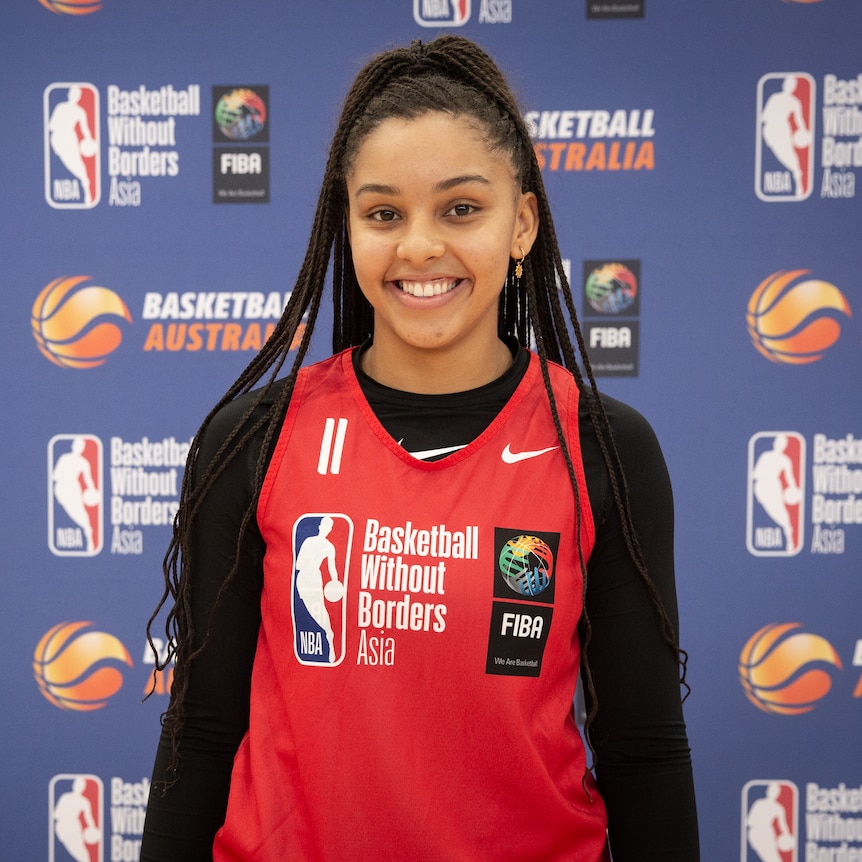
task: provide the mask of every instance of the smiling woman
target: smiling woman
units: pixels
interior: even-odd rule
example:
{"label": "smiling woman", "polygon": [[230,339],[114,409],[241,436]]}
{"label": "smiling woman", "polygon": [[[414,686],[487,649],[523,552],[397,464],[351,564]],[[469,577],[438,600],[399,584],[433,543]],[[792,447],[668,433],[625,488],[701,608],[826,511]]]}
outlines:
{"label": "smiling woman", "polygon": [[[506,82],[488,55],[463,37],[447,36],[380,54],[363,69],[348,94],[331,148],[309,246],[291,298],[269,341],[204,422],[193,442],[165,571],[166,637],[149,632],[158,669],[175,660],[174,686],[157,753],[141,856],[144,862],[343,860],[608,862],[695,862],[698,858],[697,820],[680,689],[686,662],[677,642],[672,498],[662,452],[642,416],[595,390],[532,142]],[[333,358],[303,367],[329,271],[333,296]],[[590,765],[572,707],[580,673],[585,689]],[[295,343],[298,347],[287,375],[278,376]]]}
{"label": "smiling woman", "polygon": [[347,177],[349,212],[347,226],[358,285],[374,312],[374,339],[361,360],[361,368],[383,385],[416,393],[453,392],[476,388],[498,378],[512,363],[512,354],[498,336],[498,301],[511,259],[525,256],[531,248],[539,225],[535,194],[521,193],[510,158],[491,150],[472,119],[433,111],[413,120],[390,118],[369,134],[353,161]]}

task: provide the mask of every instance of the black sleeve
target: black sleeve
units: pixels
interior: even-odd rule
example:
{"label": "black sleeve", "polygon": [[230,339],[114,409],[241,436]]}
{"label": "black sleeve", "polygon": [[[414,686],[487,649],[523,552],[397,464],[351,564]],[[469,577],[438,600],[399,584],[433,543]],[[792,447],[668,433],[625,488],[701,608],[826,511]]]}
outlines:
{"label": "black sleeve", "polygon": [[[662,636],[656,610],[643,580],[630,560],[608,479],[589,420],[581,420],[581,434],[590,496],[596,520],[597,540],[589,562],[586,607],[592,631],[587,657],[594,682],[597,710],[590,737],[596,754],[596,777],[608,810],[609,836],[614,862],[698,862],[699,842],[690,753],[682,709],[678,661]],[[618,401],[603,397],[626,477],[632,517],[649,572],[676,631],[678,626],[673,554],[673,501],[668,471],[653,430],[640,414]]]}
{"label": "black sleeve", "polygon": [[[263,543],[254,520],[241,552],[240,566],[219,602],[204,652],[191,664],[180,750],[181,763],[178,779],[162,797],[156,783],[166,775],[171,743],[163,731],[158,745],[142,843],[141,862],[211,862],[214,835],[224,821],[234,754],[248,728],[251,673],[260,622]],[[207,496],[196,522],[192,546],[193,612],[195,630],[199,637],[206,631],[217,594],[233,563],[240,523],[252,497],[252,480],[260,442],[254,440],[228,465]],[[212,421],[203,439],[196,472],[196,480],[249,403],[243,398],[225,408]]]}

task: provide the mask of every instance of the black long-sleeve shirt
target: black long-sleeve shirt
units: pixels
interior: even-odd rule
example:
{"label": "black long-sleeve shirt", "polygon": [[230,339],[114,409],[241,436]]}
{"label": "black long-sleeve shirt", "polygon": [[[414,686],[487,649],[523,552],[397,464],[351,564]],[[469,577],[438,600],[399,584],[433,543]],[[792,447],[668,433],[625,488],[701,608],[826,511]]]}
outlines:
{"label": "black long-sleeve shirt", "polygon": [[[699,858],[696,814],[689,747],[681,708],[678,662],[662,636],[655,607],[627,551],[607,472],[592,425],[582,402],[579,427],[589,497],[596,528],[596,543],[587,565],[586,609],[592,629],[587,653],[598,709],[590,737],[596,753],[596,777],[608,811],[610,840],[614,862],[696,862]],[[192,862],[210,860],[213,838],[225,815],[233,756],[248,727],[251,672],[260,621],[263,540],[253,524],[243,548],[240,568],[218,605],[206,649],[192,665],[186,698],[180,777],[164,798],[154,793],[149,801],[141,862]],[[447,395],[418,395],[391,390],[370,379],[356,367],[362,390],[382,425],[408,451],[415,453],[467,444],[481,433],[511,396],[527,369],[528,353],[516,350],[514,364],[501,378],[477,390]],[[625,471],[632,517],[650,573],[674,627],[678,623],[673,560],[673,501],[666,466],[652,428],[636,411],[604,395],[603,400]],[[258,438],[227,466],[203,504],[193,545],[195,580],[192,605],[197,632],[207,629],[215,598],[233,561],[239,524],[252,499],[254,474],[261,444]],[[245,395],[218,413],[204,437],[197,469],[203,470],[249,405]],[[164,775],[171,745],[163,734],[156,757],[154,782]]]}

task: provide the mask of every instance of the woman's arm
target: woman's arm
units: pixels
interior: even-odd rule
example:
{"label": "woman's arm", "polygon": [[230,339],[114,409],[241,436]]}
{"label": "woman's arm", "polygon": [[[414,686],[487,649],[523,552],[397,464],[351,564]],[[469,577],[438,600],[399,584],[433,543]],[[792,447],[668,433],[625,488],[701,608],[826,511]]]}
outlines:
{"label": "woman's arm", "polygon": [[[590,736],[596,753],[596,776],[609,813],[609,835],[615,862],[696,862],[699,858],[697,820],[690,754],[681,703],[678,661],[662,635],[655,606],[627,551],[620,522],[604,470],[592,470],[588,482],[597,517],[597,542],[589,562],[586,606],[593,633],[587,655],[594,682],[598,708]],[[666,465],[652,428],[637,412],[612,399],[604,399],[627,479],[632,517],[651,577],[676,632],[678,628],[673,552],[673,499]],[[587,443],[593,430],[587,429],[581,433]]]}
{"label": "woman's arm", "polygon": [[[141,853],[141,862],[211,862],[214,835],[224,821],[234,755],[248,727],[250,680],[260,621],[263,543],[253,519],[242,550],[239,568],[218,603],[205,649],[191,664],[184,706],[184,722],[179,751],[181,762],[176,782],[161,796],[158,782],[165,778],[170,756],[170,736],[163,730],[156,756]],[[240,524],[252,497],[252,479],[259,446],[250,444],[225,469],[202,504],[192,543],[193,619],[199,643],[207,629],[218,592],[232,567]],[[196,482],[248,402],[231,404],[214,418],[204,437],[198,461]]]}

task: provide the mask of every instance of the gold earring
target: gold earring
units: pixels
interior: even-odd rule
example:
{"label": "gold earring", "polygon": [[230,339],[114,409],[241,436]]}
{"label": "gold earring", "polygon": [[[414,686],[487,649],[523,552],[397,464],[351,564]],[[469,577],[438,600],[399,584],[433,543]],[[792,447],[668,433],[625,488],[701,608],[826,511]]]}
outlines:
{"label": "gold earring", "polygon": [[523,276],[523,263],[525,259],[526,255],[523,250],[521,246],[519,246],[519,250],[521,253],[521,258],[516,264],[514,271],[515,277],[519,279]]}

